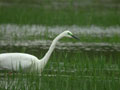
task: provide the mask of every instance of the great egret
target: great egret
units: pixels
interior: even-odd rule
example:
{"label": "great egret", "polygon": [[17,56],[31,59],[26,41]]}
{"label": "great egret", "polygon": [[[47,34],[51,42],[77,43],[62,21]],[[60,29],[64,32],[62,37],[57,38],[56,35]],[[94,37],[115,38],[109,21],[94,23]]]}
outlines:
{"label": "great egret", "polygon": [[38,58],[32,55],[23,53],[6,53],[0,54],[0,70],[4,70],[15,71],[21,71],[19,70],[26,71],[30,71],[28,70],[33,71],[37,71],[41,73],[41,72],[48,61],[50,56],[54,49],[56,45],[57,41],[63,37],[72,37],[76,39],[79,39],[73,35],[70,31],[65,31],[63,32],[56,37],[53,41],[49,49],[43,58],[39,60]]}

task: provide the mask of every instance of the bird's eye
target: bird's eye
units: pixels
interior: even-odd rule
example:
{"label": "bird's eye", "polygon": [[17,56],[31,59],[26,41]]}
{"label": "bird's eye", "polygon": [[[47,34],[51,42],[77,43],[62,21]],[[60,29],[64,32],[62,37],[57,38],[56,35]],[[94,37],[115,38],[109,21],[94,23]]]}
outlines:
{"label": "bird's eye", "polygon": [[68,36],[69,34],[71,37],[72,34],[68,32]]}

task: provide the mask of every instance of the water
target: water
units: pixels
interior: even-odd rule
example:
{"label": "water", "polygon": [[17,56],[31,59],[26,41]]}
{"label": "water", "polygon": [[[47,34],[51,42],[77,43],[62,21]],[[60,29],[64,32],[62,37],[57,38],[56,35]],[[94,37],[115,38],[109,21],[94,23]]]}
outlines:
{"label": "water", "polygon": [[[80,27],[75,25],[71,26],[47,26],[49,27],[38,25],[21,25],[23,26],[12,24],[1,24],[0,27],[0,32],[1,36],[0,41],[0,46],[2,47],[6,46],[7,48],[8,46],[11,47],[15,46],[15,47],[19,46],[24,47],[34,47],[42,49],[48,49],[53,40],[57,35],[65,30],[69,29],[72,32],[81,39],[79,40],[81,41],[70,42],[73,40],[69,40],[68,42],[58,42],[56,49],[63,50],[74,50],[91,51],[107,51],[114,52],[115,51],[119,52],[120,50],[119,38],[120,30],[119,31],[120,27],[119,26],[113,27],[106,27],[108,28],[94,26],[86,27]],[[106,42],[109,41],[111,42]],[[89,36],[90,34],[90,38]],[[119,36],[116,36],[117,35]]]}
{"label": "water", "polygon": [[103,36],[103,35],[107,36],[111,36],[115,34],[120,34],[120,29],[119,31],[120,27],[118,26],[114,26],[103,28],[105,27],[98,27],[93,25],[92,27],[92,25],[87,27],[80,27],[75,25],[69,26],[49,26],[45,27],[47,26],[37,25],[24,25],[20,26],[22,25],[10,24],[1,24],[0,27],[1,32],[6,34],[5,35],[5,36],[8,35],[8,36],[14,34],[12,33],[19,35],[17,36],[21,36],[25,34],[26,35],[34,35],[32,34],[37,35],[37,34],[44,35],[46,33],[56,34],[56,35],[66,30],[69,30],[75,34],[81,34],[79,35],[83,34],[99,36]]}

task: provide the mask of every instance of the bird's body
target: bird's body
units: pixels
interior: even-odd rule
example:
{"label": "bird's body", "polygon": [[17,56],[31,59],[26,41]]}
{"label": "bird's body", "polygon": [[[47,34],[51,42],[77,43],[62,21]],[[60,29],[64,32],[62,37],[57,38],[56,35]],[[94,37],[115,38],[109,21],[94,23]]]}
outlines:
{"label": "bird's body", "polygon": [[32,65],[40,61],[38,58],[32,55],[24,53],[2,53],[4,54],[0,54],[0,70],[5,69],[3,70],[8,70],[19,71],[21,68],[21,70],[24,69],[22,70],[27,71],[27,70],[30,71],[27,69],[32,69],[33,71],[33,68],[29,68],[33,66]]}
{"label": "bird's body", "polygon": [[64,31],[64,32],[57,36],[53,41],[48,51],[42,59],[38,59],[38,58],[32,55],[24,53],[6,53],[0,54],[0,70],[4,70],[15,71],[19,71],[21,70],[26,72],[26,71],[30,72],[31,71],[37,71],[41,73],[41,72],[49,59],[49,58],[53,51],[56,45],[57,41],[63,37],[71,37],[76,38],[75,35],[74,37],[70,31]]}

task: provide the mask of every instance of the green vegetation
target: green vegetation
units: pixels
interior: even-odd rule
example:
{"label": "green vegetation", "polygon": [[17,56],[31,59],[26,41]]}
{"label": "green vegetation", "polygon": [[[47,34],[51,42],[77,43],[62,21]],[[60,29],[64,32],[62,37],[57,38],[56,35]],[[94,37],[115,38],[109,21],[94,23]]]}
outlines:
{"label": "green vegetation", "polygon": [[[56,49],[53,53],[44,70],[41,77],[38,73],[16,73],[10,74],[5,71],[0,73],[0,90],[120,90],[120,55],[119,51],[111,51],[107,49],[112,49],[112,47],[106,46],[106,51],[98,51],[93,49],[86,51],[79,49],[71,50],[60,50]],[[103,27],[116,26],[120,26],[120,15],[119,0],[106,0],[108,1],[100,0],[87,0],[87,5],[84,1],[86,0],[77,0],[75,3],[75,0],[0,0],[0,24],[16,24],[21,25],[28,24],[30,25],[37,24],[45,26],[57,26],[55,25],[61,26],[68,25],[89,26],[93,25]],[[20,52],[29,53],[38,57],[39,58],[43,57],[47,50],[40,47],[36,45],[31,47],[30,45],[23,47],[18,45],[14,46],[17,42],[23,42],[27,43],[27,41],[51,40],[53,40],[56,36],[56,34],[52,33],[47,30],[43,33],[38,33],[26,34],[30,31],[23,31],[21,35],[19,32],[8,33],[10,32],[6,30],[0,30],[0,53],[11,52]],[[88,42],[95,43],[93,42],[106,43],[120,43],[120,34],[115,34],[110,36],[102,35],[104,36],[98,35],[83,35],[77,32],[76,36],[80,37],[80,41],[75,41],[77,40],[64,38],[60,41],[65,42]],[[8,46],[1,46],[1,41],[8,42]],[[13,47],[10,47],[13,43]],[[69,48],[73,48],[70,45]],[[116,49],[120,47],[115,47]],[[96,48],[98,47],[92,46]]]}
{"label": "green vegetation", "polygon": [[[72,3],[68,2],[68,4],[67,5],[63,3],[62,3],[60,7],[59,5],[57,6],[53,4],[50,4],[46,3],[47,1],[46,2],[35,5],[33,4],[19,3],[4,5],[4,4],[0,6],[0,24],[9,24],[7,23],[16,24],[37,24],[49,26],[62,25],[71,25],[88,26],[92,25],[103,26],[113,26],[120,25],[120,11],[119,7],[110,7],[106,8],[106,6],[101,4],[97,6],[92,5],[84,6],[86,7],[79,6],[80,2],[78,2],[78,7]],[[58,2],[57,2],[58,4],[60,3]],[[20,0],[16,0],[18,1]]]}
{"label": "green vegetation", "polygon": [[[0,88],[1,90],[6,88],[10,90],[22,89],[23,90],[29,89],[30,90],[36,89],[49,90],[66,90],[71,89],[80,90],[78,89],[87,90],[111,90],[116,89],[114,90],[119,90],[120,78],[120,59],[119,54],[112,53],[94,52],[85,52],[75,51],[70,52],[62,51],[54,51],[54,52],[43,72],[41,77],[39,74],[22,74],[18,73],[18,74],[13,73],[13,75],[10,75],[6,73],[4,74],[3,75],[0,80]],[[30,52],[38,57],[42,57],[46,51],[42,50],[39,51],[41,51],[39,54],[37,49],[36,51],[28,50],[27,49],[23,52]]]}
{"label": "green vegetation", "polygon": [[[11,33],[7,36],[4,35],[6,35],[8,31],[2,32],[4,31],[0,31],[0,41],[3,40],[6,42],[8,42],[8,39],[10,40],[9,41],[14,42],[24,42],[33,41],[31,42],[43,40],[45,41],[49,40],[52,41],[57,35],[57,34],[50,32],[49,33],[46,29],[44,32],[35,34],[34,33],[32,34],[27,34],[29,33],[29,29],[28,31],[23,31],[23,32],[22,34],[18,34],[18,32],[15,32]],[[90,34],[84,34],[78,33],[74,36],[77,36],[80,40],[66,38],[66,37],[60,40],[60,42],[80,42],[95,43],[109,43],[111,44],[116,43],[120,43],[120,35],[118,34],[111,35],[109,36],[100,34],[98,35],[92,34],[88,35]],[[8,38],[9,36],[10,38]]]}

